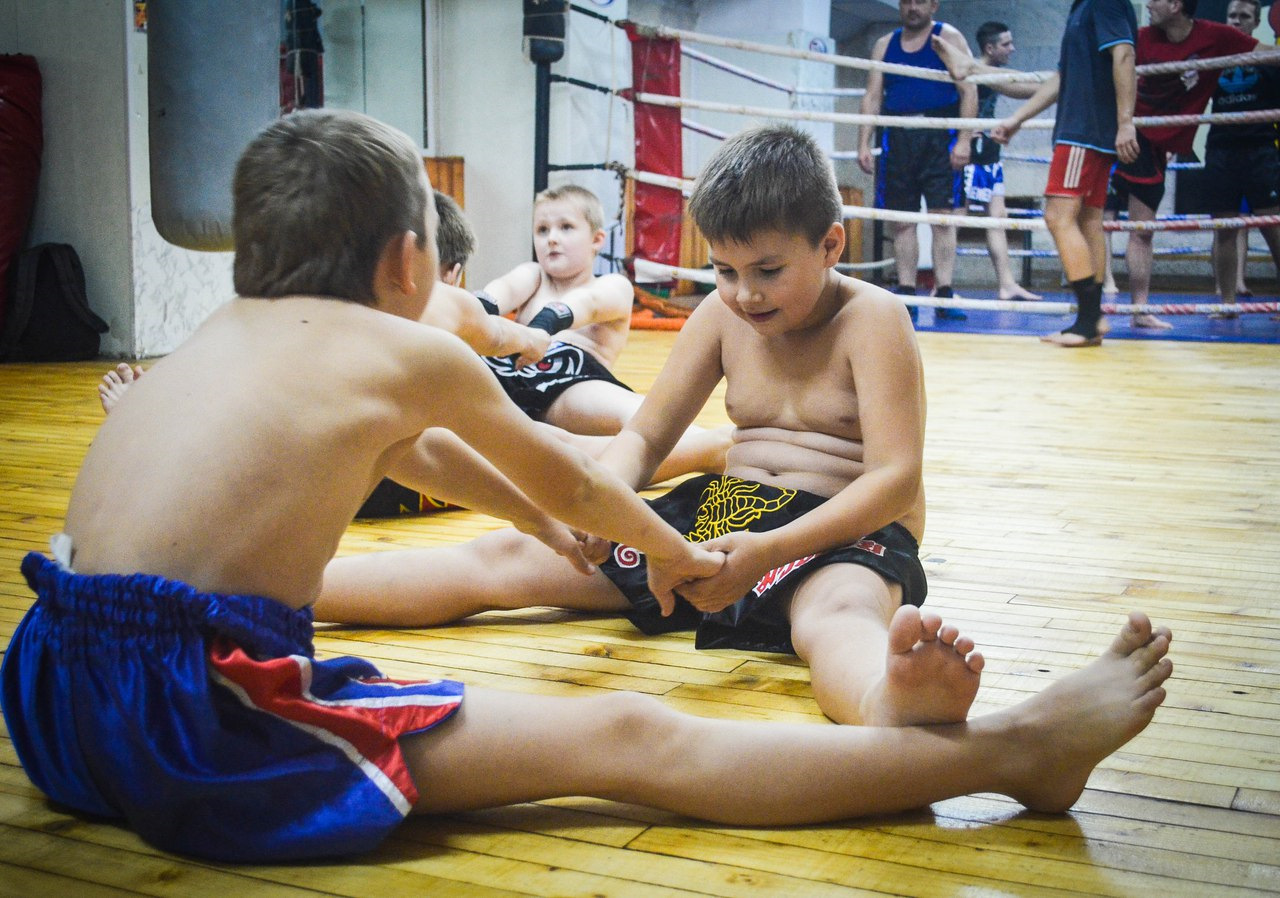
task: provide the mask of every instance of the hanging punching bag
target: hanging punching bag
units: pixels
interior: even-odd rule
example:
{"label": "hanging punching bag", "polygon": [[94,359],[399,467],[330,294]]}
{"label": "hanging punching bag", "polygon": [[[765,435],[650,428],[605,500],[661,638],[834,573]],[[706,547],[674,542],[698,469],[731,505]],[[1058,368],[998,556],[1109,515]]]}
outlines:
{"label": "hanging punching bag", "polygon": [[162,237],[175,245],[195,250],[216,251],[233,249],[231,226],[231,187],[236,160],[252,137],[279,115],[280,0],[238,0],[234,3],[211,3],[206,0],[157,0],[148,4],[147,32],[151,199],[153,220]]}

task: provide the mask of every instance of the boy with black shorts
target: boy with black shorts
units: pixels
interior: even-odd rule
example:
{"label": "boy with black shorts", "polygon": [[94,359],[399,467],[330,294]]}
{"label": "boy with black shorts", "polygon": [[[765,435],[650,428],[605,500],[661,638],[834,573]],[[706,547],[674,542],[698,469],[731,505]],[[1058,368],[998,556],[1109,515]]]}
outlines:
{"label": "boy with black shorts", "polygon": [[[925,410],[921,367],[913,329],[899,299],[881,289],[834,271],[844,245],[840,199],[830,164],[810,138],[791,128],[764,128],[725,141],[700,177],[690,201],[690,211],[709,244],[718,287],[689,317],[645,402],[600,459],[633,486],[642,487],[722,378],[726,383],[726,406],[735,429],[724,475],[690,479],[653,504],[684,535],[727,554],[724,570],[715,577],[682,586],[676,603],[646,589],[644,555],[624,542],[613,544],[599,571],[586,578],[517,531],[491,533],[463,546],[341,558],[332,562],[315,609],[319,618],[341,622],[412,626],[440,624],[489,609],[546,605],[623,614],[646,633],[695,628],[699,647],[796,653],[809,664],[818,706],[837,722],[898,725],[963,721],[976,691],[982,662],[970,641],[919,608],[928,589],[917,551],[926,516],[921,475]],[[389,584],[374,601],[363,586],[370,582]]]}
{"label": "boy with black shorts", "polygon": [[[32,551],[21,566],[37,597],[7,643],[0,680],[6,730],[26,774],[51,799],[78,812],[122,819],[162,850],[225,861],[270,863],[357,854],[377,846],[410,812],[449,812],[573,794],[646,804],[725,823],[779,825],[901,810],[973,791],[1000,791],[1040,811],[1062,811],[1077,800],[1094,765],[1144,728],[1164,697],[1169,633],[1137,612],[1099,660],[1019,706],[949,728],[872,730],[707,720],[676,713],[652,698],[613,692],[586,698],[499,693],[447,680],[391,681],[359,658],[316,659],[310,607],[348,520],[369,490],[429,427],[451,428],[520,485],[503,509],[582,566],[581,543],[523,495],[579,527],[633,543],[651,553],[652,586],[669,603],[671,586],[718,572],[725,559],[682,540],[618,480],[535,425],[506,399],[475,354],[454,336],[417,322],[435,287],[434,208],[418,150],[406,136],[356,113],[315,109],[280,118],[254,140],[237,165],[233,219],[238,294],[124,394],[95,437],[72,490],[63,534],[53,540],[53,559]],[[483,489],[484,471],[454,470],[454,487]]]}

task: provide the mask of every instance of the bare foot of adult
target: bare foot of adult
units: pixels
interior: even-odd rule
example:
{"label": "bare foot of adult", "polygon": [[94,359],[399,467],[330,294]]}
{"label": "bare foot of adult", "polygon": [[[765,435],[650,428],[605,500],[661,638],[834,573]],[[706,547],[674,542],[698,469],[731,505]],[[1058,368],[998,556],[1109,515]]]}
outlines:
{"label": "bare foot of adult", "polygon": [[1019,285],[1015,283],[1010,286],[998,289],[998,299],[1008,301],[1032,301],[1041,300],[1042,296],[1031,292]]}
{"label": "bare foot of adult", "polygon": [[1087,336],[1066,330],[1058,332],[1040,336],[1040,341],[1066,348],[1078,348],[1099,346],[1102,342],[1102,336],[1101,332],[1091,336]]}
{"label": "bare foot of adult", "polygon": [[109,414],[131,385],[145,372],[141,366],[130,366],[126,363],[122,363],[104,375],[101,382],[98,386],[98,391],[102,407],[104,412]]}
{"label": "bare foot of adult", "polygon": [[890,623],[885,674],[880,681],[868,689],[861,703],[862,723],[875,726],[901,726],[959,722],[965,720],[978,688],[985,658],[974,650],[973,640],[960,634],[954,626],[944,625],[937,615],[907,605],[899,608]]}
{"label": "bare foot of adult", "polygon": [[1172,329],[1173,325],[1163,320],[1152,314],[1145,313],[1132,315],[1131,323],[1133,327],[1162,330],[1165,329]]}
{"label": "bare foot of adult", "polygon": [[[1223,310],[1210,313],[1208,317],[1212,320],[1231,320],[1238,319],[1239,315],[1238,311],[1232,310]],[[1225,305],[1239,305],[1234,301],[1221,304]]]}
{"label": "bare foot of adult", "polygon": [[1172,665],[1166,656],[1173,636],[1166,627],[1154,628],[1145,614],[1133,611],[1109,649],[1086,667],[1054,683],[1039,694],[1004,713],[1011,719],[1012,739],[1008,746],[1008,759],[1023,767],[1006,793],[1032,810],[1056,813],[1069,809],[1078,799],[1097,764],[1143,730],[1167,695],[1162,685],[1172,673]]}
{"label": "bare foot of adult", "polygon": [[966,53],[962,53],[955,46],[935,35],[931,39],[931,44],[935,52],[943,62],[952,78],[957,81],[962,80],[974,71],[976,61]]}

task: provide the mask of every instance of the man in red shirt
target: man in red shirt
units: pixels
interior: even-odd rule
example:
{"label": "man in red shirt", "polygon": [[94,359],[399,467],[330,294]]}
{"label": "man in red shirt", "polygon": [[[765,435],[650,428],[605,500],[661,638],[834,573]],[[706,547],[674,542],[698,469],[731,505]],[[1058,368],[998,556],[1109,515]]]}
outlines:
{"label": "man in red shirt", "polygon": [[[1198,0],[1147,0],[1150,25],[1139,29],[1136,48],[1138,66],[1221,56],[1250,52],[1257,48],[1256,39],[1222,23],[1193,19]],[[1108,208],[1113,211],[1128,210],[1130,220],[1153,220],[1164,193],[1167,155],[1190,153],[1197,125],[1139,128],[1140,157],[1133,163],[1118,165],[1112,179]],[[1139,76],[1134,116],[1202,114],[1216,87],[1219,70]],[[1134,231],[1129,234],[1127,256],[1131,302],[1141,305],[1148,303],[1152,264],[1152,231]],[[1172,326],[1153,315],[1134,315],[1133,324],[1138,327],[1167,328]]]}

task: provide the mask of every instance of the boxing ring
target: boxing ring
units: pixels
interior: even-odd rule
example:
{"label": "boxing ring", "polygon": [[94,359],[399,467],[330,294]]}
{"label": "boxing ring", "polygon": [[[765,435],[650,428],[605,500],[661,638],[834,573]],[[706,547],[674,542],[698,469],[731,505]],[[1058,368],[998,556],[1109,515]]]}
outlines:
{"label": "boxing ring", "polygon": [[[694,181],[683,172],[685,131],[721,141],[729,133],[686,116],[688,112],[740,118],[745,125],[766,121],[853,126],[985,130],[993,126],[993,119],[868,115],[815,107],[815,101],[863,95],[861,88],[808,86],[787,83],[688,45],[702,45],[864,71],[879,71],[938,81],[952,81],[945,72],[658,26],[654,27],[619,20],[610,23],[625,32],[630,46],[632,84],[624,87],[590,84],[574,78],[560,81],[629,101],[634,121],[635,157],[631,165],[611,161],[591,167],[611,168],[625,184],[626,256],[618,261],[635,283],[638,302],[661,316],[684,317],[714,282],[693,224],[683,210]],[[1011,210],[1007,217],[884,210],[857,203],[843,206],[846,225],[870,223],[878,230],[885,222],[950,226],[971,231],[997,229],[1023,236],[1023,248],[1010,248],[1010,259],[1024,259],[1024,273],[1029,273],[1031,260],[1056,258],[1056,250],[1032,246],[1031,236],[1048,232],[1039,210]],[[681,90],[681,65],[708,67],[787,97],[788,107],[687,98]],[[1276,301],[1232,303],[1190,301],[1180,294],[1141,304],[1104,303],[1105,314],[1189,316],[1274,315],[1280,308]],[[1241,216],[1220,219],[1200,215],[1167,215],[1148,221],[1109,220],[1103,225],[1109,233],[1149,232],[1157,236],[1279,225],[1280,216]],[[943,308],[1021,316],[1067,316],[1075,313],[1072,301],[1004,301],[973,296],[948,298],[917,296],[910,303],[923,308]],[[1137,117],[1138,127],[1250,123],[1280,121],[1280,108],[1253,112]],[[1263,51],[1226,57],[1138,67],[1138,74],[1213,70],[1236,65],[1280,62],[1280,51]],[[1006,72],[970,76],[966,81],[977,84],[1045,80],[1046,72]],[[1204,258],[1204,247],[1156,245],[1154,260]],[[893,265],[893,258],[839,266],[846,272],[868,277]],[[1045,165],[1045,157],[1006,151],[1001,160],[1016,165]],[[1054,119],[1039,117],[1025,122],[1022,132],[1052,129]],[[857,160],[857,152],[832,150],[832,160]],[[986,255],[983,250],[960,246],[957,256]],[[1252,246],[1248,257],[1255,261],[1270,257]],[[1195,168],[1195,164],[1173,162],[1170,169]],[[572,5],[570,11],[605,18]],[[878,256],[880,237],[877,233],[872,252]],[[551,166],[552,170],[586,167]]]}

